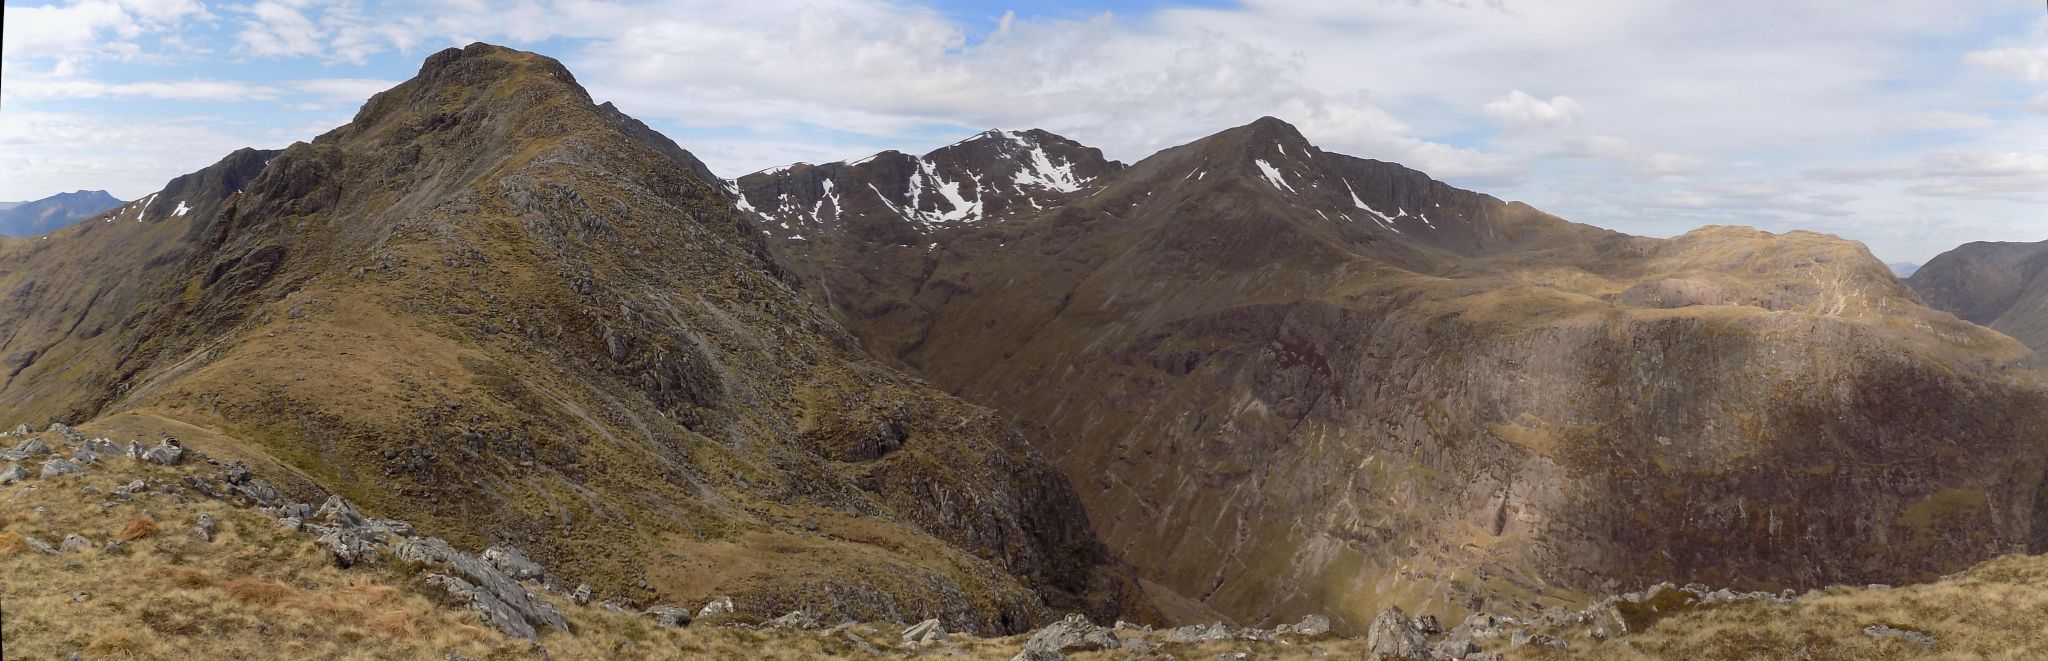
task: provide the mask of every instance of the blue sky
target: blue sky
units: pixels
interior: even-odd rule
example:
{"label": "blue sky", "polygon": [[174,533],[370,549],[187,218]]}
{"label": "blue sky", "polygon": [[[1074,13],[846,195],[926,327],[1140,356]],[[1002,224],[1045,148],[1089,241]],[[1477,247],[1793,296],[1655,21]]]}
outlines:
{"label": "blue sky", "polygon": [[7,3],[0,69],[0,199],[27,199],[88,187],[135,199],[239,146],[280,147],[344,123],[368,95],[409,77],[431,51],[484,39],[559,57],[592,92],[663,131],[728,177],[787,162],[853,159],[888,147],[918,153],[986,128],[1048,128],[1127,161],[1268,114],[1289,120],[1324,149],[1407,164],[1458,185],[1529,203],[1571,219],[1661,237],[1709,223],[1823,231],[1864,241],[1888,261],[1919,261],[1965,240],[2048,240],[2048,21],[2042,5],[2008,0],[1734,0],[1712,4],[1683,0],[1258,0],[1191,2],[796,0],[449,0],[387,3],[368,0],[69,0]]}

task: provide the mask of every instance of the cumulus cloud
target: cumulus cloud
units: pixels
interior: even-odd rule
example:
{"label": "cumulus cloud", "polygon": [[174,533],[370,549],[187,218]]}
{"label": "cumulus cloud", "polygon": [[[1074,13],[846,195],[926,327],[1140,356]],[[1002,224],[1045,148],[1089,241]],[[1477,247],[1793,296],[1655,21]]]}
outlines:
{"label": "cumulus cloud", "polygon": [[207,16],[204,6],[196,0],[73,0],[64,4],[31,7],[5,6],[4,11],[4,28],[0,28],[0,54],[10,58],[28,56],[57,59],[60,69],[70,69],[79,61],[95,59],[127,59],[139,56],[143,51],[136,39],[173,30],[184,21]]}
{"label": "cumulus cloud", "polygon": [[1520,90],[1513,90],[1508,94],[1494,99],[1484,106],[1485,113],[1507,130],[1521,130],[1556,127],[1571,123],[1577,119],[1581,109],[1579,103],[1570,97],[1559,95],[1546,101],[1530,95]]}

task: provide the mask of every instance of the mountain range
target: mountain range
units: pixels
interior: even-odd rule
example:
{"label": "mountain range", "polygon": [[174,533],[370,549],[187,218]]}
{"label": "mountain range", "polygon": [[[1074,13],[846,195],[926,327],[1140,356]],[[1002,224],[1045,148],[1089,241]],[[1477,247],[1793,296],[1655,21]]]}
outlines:
{"label": "mountain range", "polygon": [[70,225],[84,219],[98,215],[123,203],[103,190],[81,190],[69,193],[61,193],[34,201],[3,204],[0,208],[0,236],[28,237],[38,235]]}
{"label": "mountain range", "polygon": [[741,207],[761,211],[761,230],[784,241],[814,300],[833,309],[871,353],[1021,422],[1078,486],[1102,537],[1140,569],[1156,601],[1266,624],[1319,611],[1356,630],[1389,601],[1454,618],[1474,609],[1528,608],[1665,579],[1763,588],[1935,577],[1998,551],[2037,549],[2045,531],[2036,502],[2043,471],[2044,392],[2037,377],[2008,371],[2030,353],[2011,339],[1926,307],[1861,245],[1820,234],[1711,226],[1668,241],[1621,235],[1450,186],[1398,165],[1323,152],[1282,121],[1266,118],[1124,166],[1044,131],[986,133],[919,158],[888,152],[863,161],[771,170],[737,179]]}
{"label": "mountain range", "polygon": [[282,150],[239,150],[142,198],[35,239],[0,239],[0,422],[59,423],[178,442],[246,465],[301,503],[337,497],[465,548],[512,546],[607,601],[637,607],[730,597],[740,612],[763,618],[799,609],[826,619],[923,621],[981,634],[1021,633],[1075,612],[1097,621],[1272,626],[1327,615],[1337,632],[1364,635],[1389,606],[1454,622],[1486,612],[1539,612],[1674,581],[1762,591],[1933,580],[2003,554],[2048,552],[2048,379],[2036,368],[2048,306],[2048,246],[1967,245],[1902,281],[1860,244],[1825,234],[1715,226],[1667,239],[1628,236],[1450,185],[1398,164],[1326,152],[1281,119],[1262,118],[1127,164],[1047,130],[991,130],[920,156],[888,151],[855,161],[775,168],[724,181],[683,147],[588,93],[556,60],[479,43],[433,54],[414,78],[370,99],[348,124]]}

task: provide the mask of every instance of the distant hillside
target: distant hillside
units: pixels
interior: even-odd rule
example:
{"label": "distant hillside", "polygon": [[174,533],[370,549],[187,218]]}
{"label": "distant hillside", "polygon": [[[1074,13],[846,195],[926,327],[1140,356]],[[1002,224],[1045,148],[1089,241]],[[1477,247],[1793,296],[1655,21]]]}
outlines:
{"label": "distant hillside", "polygon": [[1931,306],[2010,335],[2039,352],[2048,349],[2048,241],[2033,243],[1995,242],[1976,242],[1957,247],[1932,259],[1906,282]]}
{"label": "distant hillside", "polygon": [[1906,278],[1911,276],[1921,268],[1921,264],[1906,262],[1894,262],[1886,264],[1893,272],[1897,276],[1901,278]]}
{"label": "distant hillside", "polygon": [[0,203],[0,230],[0,235],[15,236],[28,236],[37,235],[72,224],[123,204],[104,190],[81,190],[69,193],[62,193],[30,202]]}

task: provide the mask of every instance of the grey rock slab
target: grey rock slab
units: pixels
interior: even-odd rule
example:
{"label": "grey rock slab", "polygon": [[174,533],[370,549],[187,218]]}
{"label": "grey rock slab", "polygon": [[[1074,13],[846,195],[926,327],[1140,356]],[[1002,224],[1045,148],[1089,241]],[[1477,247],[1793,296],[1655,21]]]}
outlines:
{"label": "grey rock slab", "polygon": [[1022,651],[1014,657],[1012,661],[1051,661],[1065,658],[1066,652],[1095,651],[1121,648],[1121,642],[1110,629],[1095,625],[1084,616],[1077,613],[1068,615],[1063,619],[1039,630],[1027,640]]}
{"label": "grey rock slab", "polygon": [[444,541],[437,538],[422,538],[402,542],[395,551],[400,559],[447,571],[471,582],[520,615],[523,621],[535,627],[548,627],[566,631],[569,627],[565,619],[552,605],[545,602],[500,570],[479,559],[456,550]]}
{"label": "grey rock slab", "polygon": [[477,612],[486,623],[508,635],[529,640],[537,638],[537,633],[534,627],[512,607],[501,600],[489,590],[454,577],[441,574],[433,574],[428,577],[428,583],[442,587],[452,596],[466,603],[473,610]]}
{"label": "grey rock slab", "polygon": [[39,476],[45,478],[50,478],[65,475],[84,474],[84,469],[77,464],[69,460],[61,458],[54,458],[43,463]]}
{"label": "grey rock slab", "polygon": [[495,546],[486,550],[480,558],[516,580],[536,580],[544,578],[546,574],[545,570],[538,564],[529,559],[514,547],[505,547]]}
{"label": "grey rock slab", "polygon": [[664,604],[651,607],[642,612],[643,616],[651,618],[657,624],[664,627],[679,627],[688,625],[694,620],[690,609],[678,606]]}
{"label": "grey rock slab", "polygon": [[1423,661],[1429,658],[1428,642],[1415,623],[1398,607],[1390,607],[1378,615],[1369,627],[1367,641],[1368,657],[1377,660]]}
{"label": "grey rock slab", "polygon": [[1881,624],[1873,624],[1862,629],[1865,634],[1878,639],[1898,639],[1924,647],[1932,647],[1938,643],[1934,637],[1921,632],[1897,628]]}

